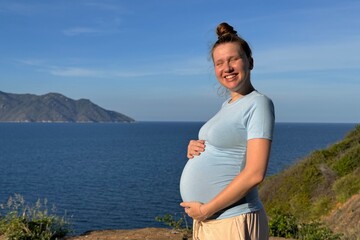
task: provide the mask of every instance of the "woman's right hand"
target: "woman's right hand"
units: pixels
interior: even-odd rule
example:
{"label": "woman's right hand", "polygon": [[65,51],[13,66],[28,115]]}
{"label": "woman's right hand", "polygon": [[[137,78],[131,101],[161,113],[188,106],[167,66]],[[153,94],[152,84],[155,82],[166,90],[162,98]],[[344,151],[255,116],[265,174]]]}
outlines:
{"label": "woman's right hand", "polygon": [[194,158],[194,156],[198,156],[203,152],[205,151],[205,140],[190,140],[188,147],[187,153],[187,157],[190,159]]}

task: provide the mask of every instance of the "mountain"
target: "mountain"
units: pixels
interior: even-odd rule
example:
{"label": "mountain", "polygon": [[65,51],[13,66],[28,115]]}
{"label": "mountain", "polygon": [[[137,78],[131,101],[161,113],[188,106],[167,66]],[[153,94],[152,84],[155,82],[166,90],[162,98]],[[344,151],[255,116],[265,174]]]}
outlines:
{"label": "mountain", "polygon": [[135,120],[123,114],[117,112],[104,109],[86,99],[74,100],[58,93],[49,93],[44,95],[24,94],[5,93],[0,91],[0,122],[134,122]]}

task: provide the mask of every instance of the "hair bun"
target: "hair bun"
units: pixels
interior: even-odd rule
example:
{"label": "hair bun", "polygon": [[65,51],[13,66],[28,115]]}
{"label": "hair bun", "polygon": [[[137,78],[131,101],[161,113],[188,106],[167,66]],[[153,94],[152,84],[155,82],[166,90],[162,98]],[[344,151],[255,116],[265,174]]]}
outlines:
{"label": "hair bun", "polygon": [[227,23],[225,22],[219,24],[216,30],[217,36],[218,34],[218,39],[219,39],[227,35],[233,35],[237,36],[237,31],[235,31],[233,27]]}

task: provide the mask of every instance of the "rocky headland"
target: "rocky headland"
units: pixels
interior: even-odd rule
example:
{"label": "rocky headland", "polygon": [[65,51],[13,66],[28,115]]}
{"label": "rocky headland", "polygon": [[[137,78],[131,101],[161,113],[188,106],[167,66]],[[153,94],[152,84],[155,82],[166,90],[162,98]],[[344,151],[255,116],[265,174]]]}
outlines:
{"label": "rocky headland", "polygon": [[42,95],[5,93],[0,91],[0,122],[134,122],[134,119],[121,113],[104,109],[87,99],[74,100],[58,93],[49,93]]}

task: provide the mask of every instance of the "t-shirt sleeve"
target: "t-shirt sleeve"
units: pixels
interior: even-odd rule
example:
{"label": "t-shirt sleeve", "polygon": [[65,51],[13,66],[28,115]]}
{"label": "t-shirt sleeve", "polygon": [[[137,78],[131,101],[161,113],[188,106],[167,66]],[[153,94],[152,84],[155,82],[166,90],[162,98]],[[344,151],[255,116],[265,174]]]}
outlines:
{"label": "t-shirt sleeve", "polygon": [[247,121],[247,140],[257,138],[263,138],[271,140],[273,139],[273,134],[275,118],[274,107],[273,103],[270,99],[265,96],[259,96],[254,99],[254,102],[251,108],[249,113],[249,117]]}

